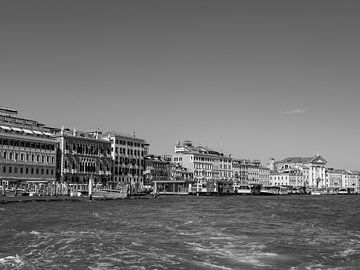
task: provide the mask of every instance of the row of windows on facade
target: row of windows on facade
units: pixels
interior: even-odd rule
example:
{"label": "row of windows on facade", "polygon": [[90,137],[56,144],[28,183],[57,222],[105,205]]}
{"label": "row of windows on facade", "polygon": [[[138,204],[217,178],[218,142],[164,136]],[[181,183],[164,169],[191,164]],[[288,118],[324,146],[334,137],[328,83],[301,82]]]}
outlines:
{"label": "row of windows on facade", "polygon": [[211,177],[213,175],[212,172],[207,172],[195,171],[194,174],[194,176],[200,176]]}
{"label": "row of windows on facade", "polygon": [[109,169],[107,166],[103,166],[100,162],[100,164],[93,163],[81,162],[77,165],[75,162],[70,162],[66,160],[64,162],[64,169],[70,169],[70,168],[74,170],[79,169],[81,173],[82,172],[97,172],[97,168],[99,171],[103,171],[103,167],[106,167],[107,171],[109,171]]}
{"label": "row of windows on facade", "polygon": [[6,174],[6,173],[11,174],[18,174],[16,173],[25,174],[29,174],[29,172],[32,176],[35,172],[36,175],[45,175],[46,172],[46,175],[54,175],[54,169],[47,169],[41,168],[43,169],[35,168],[37,169],[32,168],[24,167],[26,168],[20,167],[21,168],[16,167],[8,166],[10,167],[4,166],[3,167],[3,173]]}
{"label": "row of windows on facade", "polygon": [[[115,153],[117,154],[132,155],[139,156],[143,156],[145,155],[145,151],[142,151],[134,149],[130,149],[115,147]],[[113,148],[111,150],[113,153]]]}
{"label": "row of windows on facade", "polygon": [[129,174],[134,175],[138,175],[138,176],[142,175],[142,171],[143,172],[141,169],[125,168],[119,168],[115,167],[114,170],[114,174],[117,175],[127,175]]}
{"label": "row of windows on facade", "polygon": [[115,143],[121,145],[133,146],[138,147],[144,147],[144,144],[139,143],[130,141],[118,140],[116,140]]}
{"label": "row of windows on facade", "polygon": [[55,150],[55,146],[54,144],[38,143],[28,141],[16,140],[4,139],[0,139],[0,145],[7,146],[19,147],[35,149],[50,150],[52,151]]}
{"label": "row of windows on facade", "polygon": [[65,150],[69,150],[71,149],[78,154],[89,155],[97,155],[101,154],[103,155],[110,154],[110,149],[105,149],[105,148],[93,145],[87,145],[72,143],[65,142]]}
{"label": "row of windows on facade", "polygon": [[194,156],[194,160],[196,161],[211,162],[215,162],[215,159],[213,158],[206,158],[202,157]]}
{"label": "row of windows on facade", "polygon": [[232,169],[230,163],[229,165],[223,164],[223,167],[222,164],[220,164],[220,169],[230,169],[231,170]]}
{"label": "row of windows on facade", "polygon": [[121,177],[114,177],[114,181],[117,182],[126,182],[124,183],[131,182],[140,183],[142,179],[135,178]]}
{"label": "row of windows on facade", "polygon": [[4,160],[21,161],[28,162],[49,163],[54,164],[55,162],[55,158],[54,156],[44,155],[36,154],[38,155],[32,154],[14,152],[10,151],[11,152],[5,151],[3,153],[3,158]]}
{"label": "row of windows on facade", "polygon": [[136,159],[127,158],[119,157],[115,157],[115,164],[118,165],[122,164],[126,165],[130,164],[134,166],[136,165],[139,166],[144,166],[144,160]]}

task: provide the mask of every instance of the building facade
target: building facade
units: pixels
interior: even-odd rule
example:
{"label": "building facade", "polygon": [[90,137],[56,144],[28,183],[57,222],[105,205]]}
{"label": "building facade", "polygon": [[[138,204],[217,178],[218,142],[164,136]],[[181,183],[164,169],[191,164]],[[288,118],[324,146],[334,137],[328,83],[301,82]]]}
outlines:
{"label": "building facade", "polygon": [[338,189],[342,187],[343,170],[334,169],[332,168],[328,168],[326,171],[326,188],[333,189]]}
{"label": "building facade", "polygon": [[270,169],[266,167],[262,166],[259,166],[259,184],[261,184],[263,186],[270,186]]}
{"label": "building facade", "polygon": [[143,139],[138,138],[133,136],[123,134],[116,132],[109,132],[101,136],[106,140],[110,142],[111,146],[111,156],[113,161],[112,174],[112,178],[114,183],[118,185],[122,185],[129,184],[138,188],[143,187],[144,183],[144,179],[143,175],[145,168],[145,157],[148,153],[149,148],[149,144]]}
{"label": "building facade", "polygon": [[205,188],[209,185],[209,182],[219,181],[222,178],[227,178],[232,177],[232,158],[221,153],[208,148],[209,147],[198,146],[194,146],[191,141],[184,141],[181,145],[180,141],[175,147],[175,152],[172,157],[172,162],[180,165],[185,168],[190,172],[193,173],[194,180],[201,186]]}
{"label": "building facade", "polygon": [[52,129],[45,126],[34,120],[26,119],[18,117],[18,111],[5,108],[0,108],[0,185],[4,185],[7,187],[11,187],[33,183],[44,183],[51,182],[56,180],[56,162],[57,141],[54,139]]}
{"label": "building facade", "polygon": [[303,172],[301,169],[297,168],[288,168],[290,169],[285,169],[281,171],[273,172],[272,172],[270,177],[271,179],[270,184],[273,186],[286,186],[294,188],[300,188],[304,187],[304,183]]}
{"label": "building facade", "polygon": [[58,152],[59,161],[58,166],[59,180],[72,184],[79,184],[86,185],[91,177],[95,183],[99,183],[104,185],[111,184],[111,166],[112,162],[111,157],[111,146],[109,142],[103,139],[99,138],[99,132],[88,132],[72,131],[68,129],[62,129],[56,136],[56,138],[59,143],[59,154]]}
{"label": "building facade", "polygon": [[189,171],[188,169],[183,167],[179,164],[177,164],[171,163],[170,168],[170,178],[171,180],[182,181],[192,181],[193,179],[193,172]]}
{"label": "building facade", "polygon": [[311,188],[326,188],[326,176],[325,174],[327,161],[320,155],[316,155],[313,157],[306,158],[298,157],[294,157],[286,158],[280,161],[274,162],[275,170],[277,171],[281,171],[285,169],[296,168],[302,169],[304,170],[308,170],[307,175],[308,179],[305,180],[305,186]]}
{"label": "building facade", "polygon": [[171,168],[171,162],[167,160],[160,156],[148,155],[145,158],[144,182],[144,187],[150,187],[152,186],[154,181],[166,181],[170,180]]}

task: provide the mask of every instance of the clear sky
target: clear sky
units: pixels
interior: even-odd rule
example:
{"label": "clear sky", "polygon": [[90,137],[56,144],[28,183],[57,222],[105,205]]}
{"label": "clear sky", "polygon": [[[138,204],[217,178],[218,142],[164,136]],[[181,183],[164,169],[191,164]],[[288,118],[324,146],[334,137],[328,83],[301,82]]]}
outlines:
{"label": "clear sky", "polygon": [[129,133],[136,131],[136,135],[146,139],[151,145],[151,152],[155,154],[172,153],[175,142],[189,139],[198,144],[227,152],[238,158],[261,159],[265,164],[270,157],[280,159],[290,156],[311,156],[320,152],[332,167],[359,169],[360,107],[360,2],[340,0],[282,1],[242,1],[180,0],[109,1],[1,0],[0,5],[0,105],[17,109],[23,117],[33,118],[50,126],[92,130],[99,126],[103,131],[114,130]]}

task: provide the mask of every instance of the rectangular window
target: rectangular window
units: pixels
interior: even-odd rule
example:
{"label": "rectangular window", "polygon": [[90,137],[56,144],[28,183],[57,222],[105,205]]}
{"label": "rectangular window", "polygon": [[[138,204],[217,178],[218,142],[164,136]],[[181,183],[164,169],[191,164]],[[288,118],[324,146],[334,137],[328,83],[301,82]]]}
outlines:
{"label": "rectangular window", "polygon": [[4,165],[3,169],[3,173],[6,173],[6,167]]}

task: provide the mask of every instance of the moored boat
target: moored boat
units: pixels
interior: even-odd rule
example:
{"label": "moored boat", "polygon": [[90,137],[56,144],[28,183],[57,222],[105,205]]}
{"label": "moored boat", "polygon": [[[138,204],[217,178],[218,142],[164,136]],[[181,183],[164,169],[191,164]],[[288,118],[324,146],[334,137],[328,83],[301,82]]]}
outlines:
{"label": "moored boat", "polygon": [[91,197],[94,199],[124,199],[128,197],[128,190],[125,186],[124,188],[114,189],[96,189],[92,192]]}
{"label": "moored boat", "polygon": [[236,188],[236,193],[240,195],[250,195],[252,194],[251,187],[250,185],[241,185],[237,187]]}
{"label": "moored boat", "polygon": [[312,190],[310,194],[313,195],[322,195],[322,193],[318,190]]}

